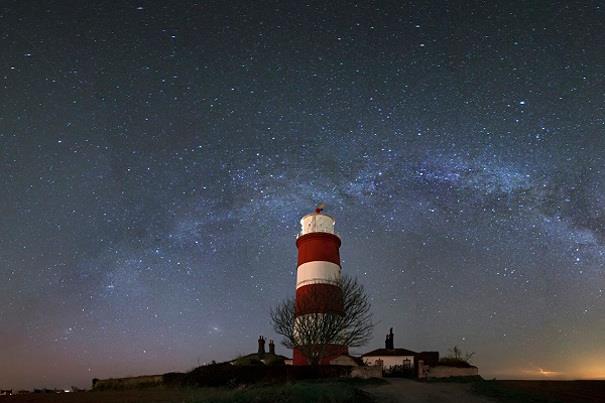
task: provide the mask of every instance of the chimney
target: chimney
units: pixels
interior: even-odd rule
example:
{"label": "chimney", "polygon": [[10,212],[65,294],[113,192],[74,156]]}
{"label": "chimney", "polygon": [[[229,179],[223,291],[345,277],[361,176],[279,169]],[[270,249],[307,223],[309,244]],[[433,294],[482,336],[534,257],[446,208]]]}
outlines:
{"label": "chimney", "polygon": [[258,343],[258,355],[264,355],[265,353],[265,340],[263,336],[259,336]]}
{"label": "chimney", "polygon": [[275,355],[275,345],[273,340],[269,340],[269,354],[271,354]]}
{"label": "chimney", "polygon": [[386,335],[385,344],[385,348],[390,350],[394,349],[394,339],[393,328],[390,328],[389,334]]}

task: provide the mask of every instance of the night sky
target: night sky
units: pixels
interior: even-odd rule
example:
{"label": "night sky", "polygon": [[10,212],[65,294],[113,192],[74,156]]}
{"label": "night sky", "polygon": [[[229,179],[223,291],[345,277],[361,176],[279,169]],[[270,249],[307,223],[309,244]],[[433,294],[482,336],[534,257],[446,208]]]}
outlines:
{"label": "night sky", "polygon": [[[446,351],[454,345],[476,353],[474,361],[486,378],[605,378],[605,6],[589,0],[580,5],[537,2],[395,2],[77,1],[4,1],[0,10],[0,387],[16,388],[90,386],[90,379],[188,370],[211,360],[224,360],[255,351],[258,335],[279,339],[273,332],[268,311],[281,299],[294,296],[298,219],[324,201],[342,239],[342,272],[357,276],[371,296],[376,327],[374,340],[355,354],[382,347],[389,327],[394,327],[396,348]],[[277,352],[291,356],[291,352],[278,345]]]}

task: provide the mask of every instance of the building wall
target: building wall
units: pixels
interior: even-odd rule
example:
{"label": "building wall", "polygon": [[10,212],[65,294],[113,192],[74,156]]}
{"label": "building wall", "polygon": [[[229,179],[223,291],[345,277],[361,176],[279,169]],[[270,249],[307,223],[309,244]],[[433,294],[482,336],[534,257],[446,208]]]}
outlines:
{"label": "building wall", "polygon": [[376,360],[383,360],[383,368],[386,370],[394,366],[400,366],[404,365],[404,361],[409,358],[410,362],[410,368],[413,368],[414,364],[414,356],[367,356],[362,358],[366,365],[377,365]]}
{"label": "building wall", "polygon": [[429,378],[440,378],[455,377],[474,376],[478,375],[478,367],[463,368],[443,366],[430,367],[427,376]]}
{"label": "building wall", "polygon": [[382,378],[382,367],[378,366],[372,366],[362,367],[358,366],[352,368],[351,373],[351,377],[356,378],[368,379],[371,378]]}
{"label": "building wall", "polygon": [[93,381],[93,389],[124,389],[141,387],[145,386],[158,385],[162,384],[163,380],[163,375],[153,375],[151,376],[143,376],[123,378],[104,379],[100,379]]}

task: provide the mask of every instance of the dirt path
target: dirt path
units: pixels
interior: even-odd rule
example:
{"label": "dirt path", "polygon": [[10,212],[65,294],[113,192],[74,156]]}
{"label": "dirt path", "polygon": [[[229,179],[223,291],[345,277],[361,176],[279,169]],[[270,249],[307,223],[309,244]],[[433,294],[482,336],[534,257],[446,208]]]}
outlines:
{"label": "dirt path", "polygon": [[376,398],[378,402],[397,403],[494,403],[497,401],[491,399],[473,394],[470,390],[471,384],[447,383],[426,383],[405,379],[394,379],[388,379],[389,384],[364,388],[369,393]]}

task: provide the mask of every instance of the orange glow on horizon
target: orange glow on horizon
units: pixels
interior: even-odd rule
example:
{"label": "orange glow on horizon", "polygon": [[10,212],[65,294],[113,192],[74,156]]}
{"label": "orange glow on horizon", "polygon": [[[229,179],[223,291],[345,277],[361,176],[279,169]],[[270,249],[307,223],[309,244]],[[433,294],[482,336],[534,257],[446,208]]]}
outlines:
{"label": "orange glow on horizon", "polygon": [[580,374],[581,379],[600,380],[605,380],[605,366],[601,365],[593,367],[589,367],[584,370]]}
{"label": "orange glow on horizon", "polygon": [[520,371],[525,375],[523,376],[528,376],[534,378],[549,378],[560,377],[564,376],[564,373],[558,371],[548,370],[538,367],[539,368],[531,369],[527,369]]}
{"label": "orange glow on horizon", "polygon": [[480,366],[480,374],[487,378],[494,377],[498,379],[553,380],[605,380],[605,365],[601,364],[585,363],[584,361],[583,365],[571,366],[564,371],[551,368],[540,367],[522,368],[516,368],[504,369],[496,371],[492,371],[486,370],[483,375]]}
{"label": "orange glow on horizon", "polygon": [[539,368],[539,370],[540,374],[546,376],[546,377],[559,375],[561,374],[560,372],[552,371],[548,371],[541,368]]}

